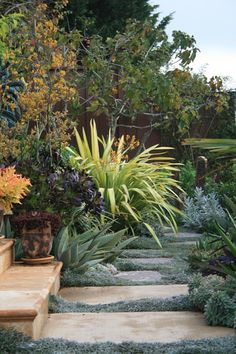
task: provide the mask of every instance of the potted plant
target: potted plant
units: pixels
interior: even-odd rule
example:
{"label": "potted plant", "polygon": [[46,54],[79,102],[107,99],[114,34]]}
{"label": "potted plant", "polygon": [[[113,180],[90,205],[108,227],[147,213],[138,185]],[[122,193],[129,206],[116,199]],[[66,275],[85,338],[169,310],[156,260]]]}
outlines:
{"label": "potted plant", "polygon": [[3,220],[4,214],[11,214],[12,210],[13,204],[17,204],[21,203],[21,199],[29,192],[29,186],[31,186],[30,180],[24,177],[20,174],[16,173],[15,167],[9,167],[5,168],[0,168],[0,233],[2,229]]}
{"label": "potted plant", "polygon": [[25,263],[32,264],[38,264],[51,262],[54,257],[49,255],[52,247],[53,240],[53,236],[59,228],[60,224],[60,218],[58,215],[46,212],[36,211],[32,211],[30,212],[23,213],[13,218],[13,226],[16,233],[22,237],[22,247],[24,252],[24,256],[22,259]]}

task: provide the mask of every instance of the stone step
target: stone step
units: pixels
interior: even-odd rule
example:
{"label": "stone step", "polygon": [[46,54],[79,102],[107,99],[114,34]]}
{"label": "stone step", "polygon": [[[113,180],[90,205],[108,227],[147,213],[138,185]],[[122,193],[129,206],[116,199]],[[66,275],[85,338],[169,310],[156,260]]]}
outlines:
{"label": "stone step", "polygon": [[69,301],[77,301],[82,302],[93,305],[100,304],[105,304],[114,303],[120,301],[129,301],[147,298],[147,299],[154,298],[166,298],[174,296],[184,295],[188,293],[188,286],[183,284],[175,284],[171,285],[158,285],[136,286],[118,286],[96,287],[84,287],[64,288],[60,290],[59,295],[65,299]]}
{"label": "stone step", "polygon": [[179,241],[171,243],[173,244],[173,247],[179,246],[177,247],[192,246],[196,246],[196,242],[198,241]]}
{"label": "stone step", "polygon": [[48,300],[50,294],[56,295],[60,286],[60,271],[62,266],[62,262],[55,262],[51,264],[32,266],[20,264],[12,266],[0,275],[0,326],[7,328],[14,328],[23,333],[30,336],[35,339],[39,338],[42,329],[47,320],[48,314]]}
{"label": "stone step", "polygon": [[14,241],[9,239],[0,239],[0,274],[4,273],[12,264],[13,262],[13,249]]}
{"label": "stone step", "polygon": [[202,314],[193,312],[142,312],[137,313],[133,312],[127,312],[125,313],[75,313],[53,314],[49,315],[48,321],[42,332],[42,338],[61,338],[80,342],[96,343],[110,341],[108,342],[118,343],[126,341],[141,342],[162,342],[164,343],[177,341],[185,339],[196,339],[214,337],[218,337],[228,335],[234,335],[234,330],[223,327],[211,327],[206,325]]}
{"label": "stone step", "polygon": [[146,264],[152,265],[156,265],[171,264],[169,263],[173,262],[173,258],[163,257],[154,257],[152,258],[126,258],[125,261],[134,263],[140,265],[140,264],[144,265],[142,264],[148,265]]}
{"label": "stone step", "polygon": [[184,240],[192,240],[196,241],[200,239],[202,236],[202,234],[195,232],[179,232],[176,234],[172,232],[167,232],[166,231],[165,236],[169,237],[173,237],[173,238],[172,242],[176,242]]}
{"label": "stone step", "polygon": [[115,275],[114,276],[119,278],[131,281],[140,282],[144,282],[148,283],[151,282],[160,281],[162,278],[162,274],[159,272],[157,271],[145,270],[143,271],[122,271]]}

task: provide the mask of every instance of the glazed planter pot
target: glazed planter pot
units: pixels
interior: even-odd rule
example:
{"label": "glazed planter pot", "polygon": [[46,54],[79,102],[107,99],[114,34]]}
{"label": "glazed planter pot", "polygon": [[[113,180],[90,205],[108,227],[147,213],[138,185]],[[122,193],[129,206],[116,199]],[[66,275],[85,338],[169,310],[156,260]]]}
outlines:
{"label": "glazed planter pot", "polygon": [[22,231],[22,245],[24,253],[24,257],[27,258],[43,258],[49,256],[50,252],[52,248],[53,238],[51,230],[51,225],[48,221],[48,223],[47,227],[41,228],[27,229],[25,226]]}
{"label": "glazed planter pot", "polygon": [[54,257],[49,255],[52,248],[53,240],[53,236],[56,232],[59,227],[60,223],[60,219],[58,215],[53,214],[45,212],[28,212],[20,214],[13,219],[13,226],[16,234],[21,236],[24,257],[22,258],[23,262],[30,264],[36,264],[47,263],[51,261]]}

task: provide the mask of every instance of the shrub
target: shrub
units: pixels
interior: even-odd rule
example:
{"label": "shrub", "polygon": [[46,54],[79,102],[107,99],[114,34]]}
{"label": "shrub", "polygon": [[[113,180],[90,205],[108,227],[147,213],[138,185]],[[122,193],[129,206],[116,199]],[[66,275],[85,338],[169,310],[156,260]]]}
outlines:
{"label": "shrub", "polygon": [[25,87],[23,81],[18,80],[13,81],[11,78],[11,71],[9,70],[10,62],[8,61],[3,65],[1,58],[0,60],[0,84],[1,90],[0,113],[0,119],[5,121],[9,127],[13,126],[22,116],[22,108],[19,102],[19,93],[23,91]]}
{"label": "shrub", "polygon": [[20,204],[21,201],[26,195],[29,191],[29,186],[31,186],[30,180],[17,173],[14,167],[9,167],[7,168],[0,168],[0,205],[3,209],[3,213],[10,213],[14,203],[15,204]]}
{"label": "shrub", "polygon": [[156,218],[161,225],[164,222],[171,224],[173,228],[177,228],[174,217],[178,210],[169,202],[177,198],[173,189],[178,187],[178,182],[173,179],[172,172],[176,170],[176,166],[170,161],[173,159],[163,156],[164,149],[155,145],[145,150],[133,158],[127,161],[126,157],[128,152],[124,147],[124,136],[121,137],[115,153],[112,147],[114,140],[109,133],[107,140],[98,138],[95,122],[90,121],[91,137],[91,148],[89,145],[87,137],[84,129],[82,136],[76,131],[76,135],[78,152],[71,148],[67,148],[71,165],[78,170],[84,170],[92,176],[105,201],[106,208],[121,225],[124,225],[132,229],[136,224],[141,222],[150,232],[159,244],[159,242],[154,231],[149,224],[148,225],[142,217],[143,210],[148,210],[151,218]]}
{"label": "shrub", "polygon": [[187,161],[184,165],[180,170],[180,180],[181,186],[186,193],[187,195],[192,197],[194,195],[194,191],[196,183],[196,170],[190,161]]}
{"label": "shrub", "polygon": [[104,209],[104,201],[101,195],[91,177],[83,171],[74,170],[69,167],[65,166],[59,156],[52,156],[53,165],[49,162],[46,148],[42,147],[38,152],[40,153],[38,154],[32,151],[30,157],[22,160],[17,163],[17,168],[25,175],[29,176],[33,185],[30,192],[24,201],[24,204],[16,209],[16,212],[23,211],[40,210],[45,210],[49,212],[58,213],[62,216],[64,222],[71,218],[71,212],[76,208],[84,204],[84,213],[90,213],[96,216],[100,215]]}
{"label": "shrub", "polygon": [[184,208],[185,215],[183,219],[184,226],[188,228],[192,228],[197,230],[201,230],[205,229],[215,222],[217,221],[222,222],[226,219],[226,214],[220,204],[217,195],[213,192],[205,196],[203,189],[196,187],[193,197],[188,197],[185,199]]}
{"label": "shrub", "polygon": [[236,296],[230,297],[226,292],[222,291],[215,291],[207,302],[205,308],[204,316],[208,324],[214,326],[219,326],[234,327],[234,322],[236,315]]}
{"label": "shrub", "polygon": [[85,213],[90,212],[94,215],[99,215],[103,212],[104,208],[104,202],[100,192],[97,189],[95,184],[90,176],[83,171],[76,171],[69,168],[58,170],[53,173],[49,174],[47,179],[49,187],[50,201],[54,208],[54,209],[58,209],[65,214],[68,214],[68,208],[70,208],[70,213],[72,207],[80,207],[83,203],[85,207],[84,209]]}
{"label": "shrub", "polygon": [[[7,162],[20,156],[27,154],[29,150],[33,149],[36,140],[45,141],[51,152],[63,147],[68,143],[70,136],[68,132],[76,120],[79,103],[79,96],[77,88],[77,51],[80,34],[75,35],[76,39],[58,27],[59,14],[55,12],[51,18],[49,15],[46,2],[29,2],[27,6],[16,6],[20,13],[17,21],[19,26],[9,27],[9,34],[4,36],[8,47],[6,57],[11,59],[11,76],[9,81],[9,89],[4,89],[4,95],[7,99],[7,104],[0,106],[0,110],[8,111],[8,115],[4,114],[8,121],[9,129],[4,126],[0,125],[0,159]],[[22,85],[21,78],[22,76],[26,85]]]}
{"label": "shrub", "polygon": [[192,279],[190,283],[189,289],[189,293],[190,299],[193,305],[194,306],[199,310],[203,312],[205,306],[207,302],[215,292],[217,290],[224,284],[224,280],[223,278],[216,275],[212,275],[205,277],[199,277],[199,275],[198,275]]}
{"label": "shrub", "polygon": [[[162,225],[155,220],[147,216],[148,213],[142,215],[143,220],[144,220],[151,226],[158,238],[164,236],[164,230]],[[145,227],[143,223],[137,223],[134,228],[134,234],[138,236],[145,237],[152,237],[152,236],[149,230]]]}

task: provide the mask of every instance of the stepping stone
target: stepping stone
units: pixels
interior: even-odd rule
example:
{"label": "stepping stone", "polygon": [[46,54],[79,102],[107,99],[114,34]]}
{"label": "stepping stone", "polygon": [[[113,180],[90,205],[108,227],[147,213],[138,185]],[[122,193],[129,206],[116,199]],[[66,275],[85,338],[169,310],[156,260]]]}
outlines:
{"label": "stepping stone", "polygon": [[129,271],[125,272],[121,272],[114,276],[120,278],[132,281],[148,282],[153,281],[159,281],[162,277],[161,273],[157,271]]}
{"label": "stepping stone", "polygon": [[177,341],[185,339],[197,339],[213,337],[218,337],[228,335],[234,335],[234,330],[223,327],[212,327],[206,325],[202,314],[193,312],[142,312],[137,313],[127,312],[125,313],[75,313],[53,314],[49,315],[48,321],[42,333],[42,338],[61,338],[82,343],[83,342],[93,343],[110,341],[108,342],[119,343],[124,341],[145,342],[162,342],[164,343]]}
{"label": "stepping stone", "polygon": [[163,226],[162,228],[164,232],[165,233],[169,232],[173,232],[171,227],[169,226]]}
{"label": "stepping stone", "polygon": [[172,262],[174,260],[171,258],[160,257],[158,258],[127,258],[126,260],[136,264],[152,264],[156,265],[161,264],[168,264]]}
{"label": "stepping stone", "polygon": [[176,246],[195,246],[197,241],[180,241],[176,242],[173,242],[173,247]]}
{"label": "stepping stone", "polygon": [[135,286],[118,286],[96,287],[78,287],[64,288],[60,290],[59,295],[65,299],[69,301],[77,301],[86,303],[94,305],[97,304],[105,304],[114,303],[120,301],[125,301],[142,299],[147,298],[165,298],[182,295],[188,294],[188,286],[183,284],[175,284],[171,285],[157,285]]}
{"label": "stepping stone", "polygon": [[166,235],[164,236],[176,238],[174,239],[178,240],[178,238],[200,239],[202,235],[202,234],[194,232],[179,232],[176,234],[172,232],[168,232],[164,234]]}

